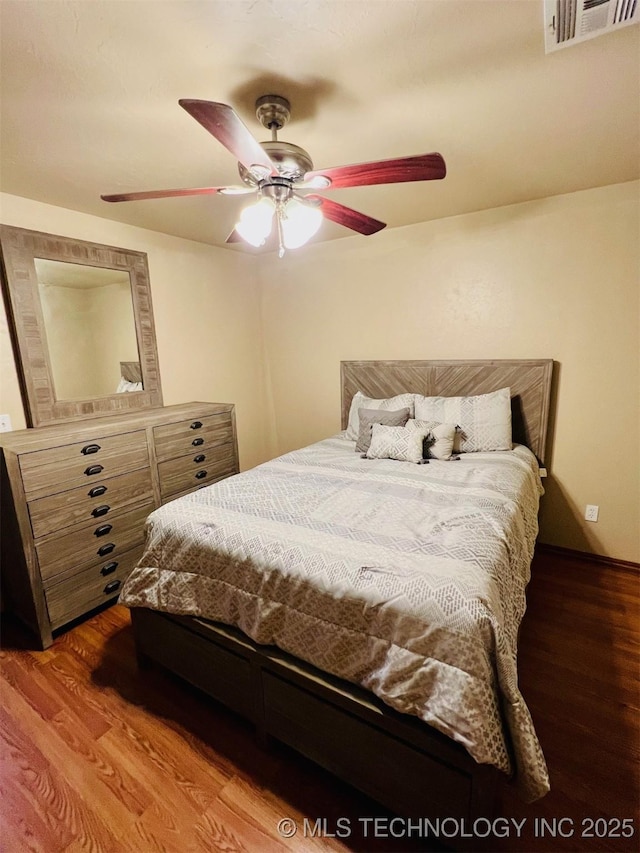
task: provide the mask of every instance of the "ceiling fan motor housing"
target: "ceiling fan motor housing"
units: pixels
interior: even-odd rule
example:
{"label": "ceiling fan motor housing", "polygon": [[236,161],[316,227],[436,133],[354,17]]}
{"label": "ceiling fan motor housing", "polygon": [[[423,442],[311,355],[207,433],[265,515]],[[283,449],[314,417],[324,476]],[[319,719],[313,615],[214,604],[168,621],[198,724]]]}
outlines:
{"label": "ceiling fan motor housing", "polygon": [[[291,143],[277,140],[277,131],[286,125],[290,118],[290,103],[286,98],[276,95],[264,95],[256,100],[256,116],[263,126],[271,131],[273,138],[260,144],[276,167],[280,177],[294,182],[302,180],[305,173],[313,169],[313,163],[308,153],[302,148]],[[256,186],[264,180],[263,176],[239,163],[239,173],[242,181],[251,186]]]}
{"label": "ceiling fan motor housing", "polygon": [[[296,145],[282,141],[267,141],[260,144],[276,167],[280,176],[292,181],[301,181],[306,172],[313,170],[313,163],[307,151]],[[238,163],[240,178],[249,185],[254,186],[261,182],[261,176],[257,181],[251,170]]]}

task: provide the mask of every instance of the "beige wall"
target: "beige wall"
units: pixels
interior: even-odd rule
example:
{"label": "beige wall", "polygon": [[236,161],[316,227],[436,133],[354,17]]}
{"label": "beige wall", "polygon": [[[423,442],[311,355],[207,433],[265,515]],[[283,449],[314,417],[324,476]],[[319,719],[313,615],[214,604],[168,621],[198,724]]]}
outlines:
{"label": "beige wall", "polygon": [[[264,460],[269,452],[264,422],[265,384],[261,363],[261,335],[258,289],[253,258],[213,247],[0,193],[0,219],[3,223],[146,252],[148,257],[164,402],[170,404],[195,400],[234,402],[236,406],[241,467],[250,467]],[[25,427],[25,421],[4,309],[0,313],[0,413],[10,413],[14,429]]]}
{"label": "beige wall", "polygon": [[[340,359],[501,358],[551,357],[559,363],[552,455],[541,516],[541,541],[629,560],[640,560],[639,185],[634,182],[392,230],[367,238],[357,236],[313,246],[280,260],[272,255],[260,265],[265,354],[274,423],[275,451],[283,452],[335,432],[340,428],[339,367]],[[596,525],[582,520],[586,503],[600,505],[600,520]]]}
{"label": "beige wall", "polygon": [[[549,480],[541,514],[541,541],[629,560],[640,560],[639,184],[629,183],[383,232],[371,238],[355,237],[307,247],[280,260],[273,256],[252,257],[9,196],[0,196],[0,219],[6,223],[144,251],[148,253],[164,396],[166,404],[198,399],[236,402],[243,468],[339,430],[339,363],[341,359],[394,358],[485,358],[552,357],[559,363]],[[11,414],[15,429],[25,425],[4,312],[0,314],[0,412]],[[600,505],[600,522],[591,525],[582,519],[587,502]]]}

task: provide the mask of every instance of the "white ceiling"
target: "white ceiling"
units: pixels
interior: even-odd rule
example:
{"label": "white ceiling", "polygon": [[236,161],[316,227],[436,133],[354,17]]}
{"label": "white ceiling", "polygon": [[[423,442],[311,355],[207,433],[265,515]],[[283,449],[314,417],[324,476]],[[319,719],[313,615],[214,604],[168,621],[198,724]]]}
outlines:
{"label": "white ceiling", "polygon": [[[230,154],[177,104],[179,97],[229,102],[260,140],[269,136],[254,117],[256,97],[270,92],[288,97],[292,105],[292,121],[279,136],[308,150],[317,168],[438,151],[446,160],[449,174],[442,181],[335,190],[326,194],[393,227],[639,178],[640,174],[640,27],[632,26],[549,55],[544,53],[542,0],[138,0],[80,0],[0,0],[1,144],[0,189],[5,192],[220,246],[236,221],[242,198],[213,196],[106,204],[99,194],[163,188],[238,184],[237,166]],[[351,231],[325,222],[321,240],[351,235]]]}

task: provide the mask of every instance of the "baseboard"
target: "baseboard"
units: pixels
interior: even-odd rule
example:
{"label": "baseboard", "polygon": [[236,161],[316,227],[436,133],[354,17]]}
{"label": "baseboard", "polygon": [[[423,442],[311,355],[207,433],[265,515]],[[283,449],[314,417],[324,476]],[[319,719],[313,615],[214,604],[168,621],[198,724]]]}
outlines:
{"label": "baseboard", "polygon": [[543,553],[553,554],[564,558],[590,562],[635,572],[640,574],[640,563],[622,560],[592,553],[569,548],[541,543],[536,543],[536,551]]}

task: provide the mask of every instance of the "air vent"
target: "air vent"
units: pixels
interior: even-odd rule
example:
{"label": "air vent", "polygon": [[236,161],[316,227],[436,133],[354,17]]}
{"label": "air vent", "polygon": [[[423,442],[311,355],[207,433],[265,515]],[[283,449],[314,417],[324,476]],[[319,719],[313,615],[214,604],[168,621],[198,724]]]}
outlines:
{"label": "air vent", "polygon": [[612,31],[620,27],[640,22],[640,0],[545,0],[544,6],[545,24],[545,49],[547,53]]}

